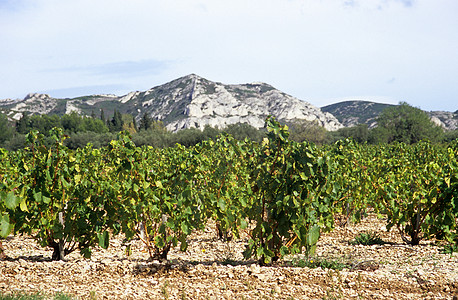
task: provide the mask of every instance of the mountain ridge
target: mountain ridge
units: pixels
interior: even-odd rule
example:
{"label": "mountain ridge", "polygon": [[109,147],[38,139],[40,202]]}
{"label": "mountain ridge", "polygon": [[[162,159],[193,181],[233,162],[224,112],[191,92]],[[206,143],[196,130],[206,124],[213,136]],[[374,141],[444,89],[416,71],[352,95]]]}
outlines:
{"label": "mountain ridge", "polygon": [[[110,94],[100,94],[83,96],[72,98],[54,98],[47,94],[30,93],[23,99],[0,99],[0,110],[7,114],[11,120],[19,120],[24,113],[37,114],[55,114],[60,115],[76,112],[80,114],[89,116],[102,110],[106,116],[112,115],[115,110],[133,115],[138,122],[145,113],[155,120],[162,121],[168,130],[175,131],[187,128],[198,128],[203,129],[207,125],[220,128],[237,123],[246,123],[256,128],[264,127],[264,119],[271,114],[281,121],[307,120],[315,123],[330,131],[334,131],[344,127],[350,127],[359,124],[367,124],[369,128],[375,127],[377,118],[384,109],[395,105],[362,100],[347,100],[319,108],[307,102],[287,94],[266,83],[258,82],[239,84],[225,84],[208,80],[195,74],[190,74],[160,85],[155,86],[145,91],[133,91],[121,96]],[[430,111],[428,114],[433,121],[447,130],[454,130],[458,128],[458,112]]]}
{"label": "mountain ridge", "polygon": [[111,115],[115,109],[123,113],[133,114],[137,121],[146,113],[156,120],[163,121],[167,129],[171,131],[176,131],[187,128],[203,128],[208,125],[221,128],[236,123],[246,123],[256,128],[263,128],[265,119],[269,114],[282,121],[305,120],[314,122],[328,130],[332,131],[343,127],[332,114],[322,112],[318,107],[287,94],[266,83],[225,84],[208,80],[195,74],[190,74],[144,91],[135,91],[122,96],[110,95],[93,95],[62,99],[53,98],[45,94],[29,94],[23,99],[12,100],[8,99],[0,101],[0,108],[8,112],[9,117],[16,120],[26,112],[44,114],[65,114],[75,111],[81,114],[88,115],[95,111],[103,109],[106,115]]}
{"label": "mountain ridge", "polygon": [[[346,127],[351,127],[360,124],[365,124],[370,128],[374,128],[377,124],[377,117],[381,114],[384,109],[396,106],[395,104],[390,104],[380,103],[363,100],[348,100],[320,107],[322,111],[330,113],[336,117],[339,121],[342,124]],[[458,129],[458,110],[454,112],[440,111],[425,111],[433,122],[437,125],[442,127],[446,130],[454,130]]]}

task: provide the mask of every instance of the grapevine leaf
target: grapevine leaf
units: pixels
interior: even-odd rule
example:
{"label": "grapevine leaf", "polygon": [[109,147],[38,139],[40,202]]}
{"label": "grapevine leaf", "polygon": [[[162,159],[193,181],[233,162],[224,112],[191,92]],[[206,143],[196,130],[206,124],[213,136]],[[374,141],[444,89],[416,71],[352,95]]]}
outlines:
{"label": "grapevine leaf", "polygon": [[20,203],[20,207],[21,211],[25,212],[29,212],[27,208],[26,202],[26,198],[24,197],[23,197]]}
{"label": "grapevine leaf", "polygon": [[49,204],[51,202],[51,198],[47,197],[43,195],[42,197],[43,201],[45,204]]}
{"label": "grapevine leaf", "polygon": [[8,215],[3,215],[0,219],[0,237],[6,238],[11,232],[13,229],[14,225],[10,223],[10,220]]}
{"label": "grapevine leaf", "polygon": [[310,229],[307,236],[307,244],[310,246],[312,246],[316,244],[317,243],[320,236],[320,227],[317,225],[315,225],[310,228]]}
{"label": "grapevine leaf", "polygon": [[109,245],[109,235],[108,231],[105,231],[101,234],[97,234],[99,242],[99,246],[103,248],[103,249],[107,249]]}
{"label": "grapevine leaf", "polygon": [[161,181],[156,181],[155,183],[158,188],[163,189],[164,189],[162,184]]}
{"label": "grapevine leaf", "polygon": [[9,209],[13,210],[18,206],[20,199],[12,192],[11,192],[7,194],[4,201],[5,201],[5,206]]}

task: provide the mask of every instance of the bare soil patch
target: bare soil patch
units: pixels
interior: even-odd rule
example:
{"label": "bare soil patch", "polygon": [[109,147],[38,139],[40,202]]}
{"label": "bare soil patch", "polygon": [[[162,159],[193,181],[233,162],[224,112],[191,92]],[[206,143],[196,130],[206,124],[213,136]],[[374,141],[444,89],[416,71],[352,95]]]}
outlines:
{"label": "bare soil patch", "polygon": [[[32,293],[40,292],[51,295],[61,292],[83,299],[399,299],[452,299],[458,289],[458,254],[441,254],[442,247],[428,241],[414,247],[405,245],[394,230],[387,232],[384,221],[371,214],[359,224],[351,224],[346,227],[338,227],[333,231],[322,235],[317,248],[316,259],[345,262],[346,268],[339,270],[291,266],[295,258],[289,258],[272,266],[264,267],[253,261],[245,261],[241,255],[248,237],[226,242],[217,239],[216,228],[210,224],[204,232],[196,232],[189,237],[189,249],[184,253],[175,248],[170,252],[168,262],[150,261],[140,242],[134,242],[131,256],[127,257],[120,237],[112,240],[108,250],[94,249],[92,259],[84,259],[77,253],[70,254],[65,261],[50,261],[52,250],[40,248],[29,236],[12,236],[2,241],[7,258],[0,260],[0,292],[5,294],[18,291]],[[391,244],[366,246],[349,244],[360,232],[377,232],[383,240]]]}

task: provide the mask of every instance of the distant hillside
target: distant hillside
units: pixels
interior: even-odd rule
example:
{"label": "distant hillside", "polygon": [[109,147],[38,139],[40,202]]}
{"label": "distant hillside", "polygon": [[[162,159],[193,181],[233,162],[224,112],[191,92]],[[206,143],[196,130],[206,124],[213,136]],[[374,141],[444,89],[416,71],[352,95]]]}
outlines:
{"label": "distant hillside", "polygon": [[255,83],[231,85],[210,81],[195,74],[191,74],[142,92],[136,91],[123,96],[107,95],[96,95],[86,96],[69,99],[57,99],[41,94],[30,94],[23,99],[14,100],[8,99],[0,101],[0,108],[12,119],[19,119],[24,112],[43,114],[66,114],[74,111],[84,115],[99,114],[103,108],[105,116],[111,116],[115,110],[133,115],[137,121],[146,113],[156,120],[163,121],[167,128],[172,131],[188,128],[198,128],[203,129],[206,125],[222,128],[234,123],[246,123],[257,128],[263,127],[265,119],[268,115],[272,115],[281,121],[305,120],[317,122],[321,126],[328,130],[336,130],[343,127],[333,115],[322,111],[316,107],[280,91],[265,83]]}
{"label": "distant hillside", "polygon": [[325,106],[321,108],[322,111],[330,113],[336,117],[345,127],[349,127],[354,126],[358,124],[367,124],[370,129],[376,126],[376,119],[381,113],[385,109],[395,105],[388,104],[384,104],[367,101],[362,101],[356,100],[354,101],[345,101]]}
{"label": "distant hillside", "polygon": [[[368,101],[354,100],[356,101],[345,101],[325,106],[321,108],[322,111],[327,112],[335,116],[339,121],[342,124],[346,127],[350,127],[359,124],[367,124],[370,129],[377,125],[376,119],[382,112],[386,108],[395,106],[397,105],[377,103]],[[458,129],[458,111],[453,112],[435,111],[427,112],[433,122],[447,130],[454,130]]]}
{"label": "distant hillside", "polygon": [[[90,116],[94,114],[98,117],[103,108],[105,117],[110,118],[115,110],[133,115],[137,121],[145,114],[163,122],[167,129],[174,132],[186,128],[198,128],[202,129],[207,125],[214,127],[223,128],[231,124],[246,123],[256,128],[263,128],[265,119],[268,115],[272,115],[281,121],[290,122],[297,120],[305,120],[315,122],[329,131],[334,131],[340,128],[353,126],[359,124],[366,124],[371,128],[376,127],[376,120],[383,110],[394,105],[377,103],[368,101],[345,101],[320,108],[285,93],[268,84],[259,82],[243,84],[225,84],[211,81],[194,74],[191,74],[152,88],[146,91],[134,91],[123,96],[109,95],[92,95],[63,99],[57,99],[45,94],[30,93],[23,99],[8,99],[0,100],[0,112],[6,113],[11,120],[19,120],[24,113],[35,114],[55,114],[60,115],[76,112],[82,115]],[[433,111],[428,113],[433,121],[448,130],[458,129],[458,111],[452,112]]]}

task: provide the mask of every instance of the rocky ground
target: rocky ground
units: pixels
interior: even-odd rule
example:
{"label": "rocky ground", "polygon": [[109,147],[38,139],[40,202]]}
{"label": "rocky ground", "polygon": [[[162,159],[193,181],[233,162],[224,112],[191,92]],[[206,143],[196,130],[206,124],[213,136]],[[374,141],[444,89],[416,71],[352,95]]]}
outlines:
{"label": "rocky ground", "polygon": [[[346,264],[342,270],[302,267],[299,258],[290,258],[274,266],[262,267],[252,261],[244,261],[241,254],[247,239],[225,242],[218,240],[213,226],[209,226],[206,231],[193,234],[189,239],[189,247],[185,254],[174,248],[170,253],[168,263],[150,262],[140,243],[134,244],[132,256],[125,257],[121,239],[112,240],[109,250],[96,249],[91,259],[84,259],[77,252],[67,256],[66,261],[50,261],[51,250],[41,248],[29,237],[10,237],[2,242],[7,258],[0,261],[0,293],[6,294],[19,291],[30,293],[40,292],[49,295],[63,293],[83,299],[399,299],[452,299],[458,289],[458,254],[441,254],[442,247],[429,242],[413,247],[404,245],[395,231],[386,232],[384,220],[380,220],[374,215],[369,215],[361,224],[335,228],[334,232],[322,234],[314,260]],[[349,244],[360,232],[376,231],[383,240],[391,244],[366,246]]]}

